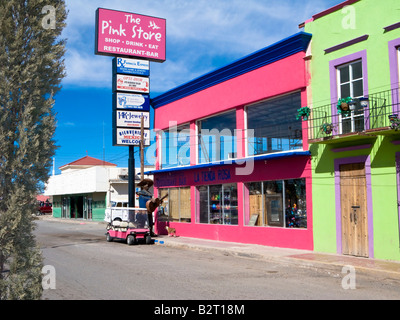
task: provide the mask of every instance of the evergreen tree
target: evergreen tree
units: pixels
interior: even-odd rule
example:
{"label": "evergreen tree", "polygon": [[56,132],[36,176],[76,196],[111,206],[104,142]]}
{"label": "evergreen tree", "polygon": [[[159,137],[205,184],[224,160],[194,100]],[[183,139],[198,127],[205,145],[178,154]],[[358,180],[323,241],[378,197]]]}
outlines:
{"label": "evergreen tree", "polygon": [[54,96],[61,88],[61,80],[65,76],[64,65],[65,41],[60,38],[67,15],[64,0],[0,0],[0,299],[40,299],[42,294],[42,257],[33,235],[34,223],[32,216],[36,211],[36,198],[40,185],[48,179],[51,166],[51,158],[55,152],[55,142],[53,138],[56,125],[55,114],[53,110]]}

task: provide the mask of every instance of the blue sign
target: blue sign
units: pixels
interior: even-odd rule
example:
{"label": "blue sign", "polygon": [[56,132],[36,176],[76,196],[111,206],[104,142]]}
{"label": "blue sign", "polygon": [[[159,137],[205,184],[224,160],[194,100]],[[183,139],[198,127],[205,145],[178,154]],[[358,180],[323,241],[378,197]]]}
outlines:
{"label": "blue sign", "polygon": [[122,93],[118,92],[113,94],[113,103],[114,109],[139,110],[137,111],[150,111],[150,99],[148,94],[136,94]]}
{"label": "blue sign", "polygon": [[150,64],[148,60],[147,60],[130,59],[126,58],[117,57],[113,59],[113,71],[115,75],[116,73],[121,74],[134,75],[145,76],[149,76],[150,74]]}

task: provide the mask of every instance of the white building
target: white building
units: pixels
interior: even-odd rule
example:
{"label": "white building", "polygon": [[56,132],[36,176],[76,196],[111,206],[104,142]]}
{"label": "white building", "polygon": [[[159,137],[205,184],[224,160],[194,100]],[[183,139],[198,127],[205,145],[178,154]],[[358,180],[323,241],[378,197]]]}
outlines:
{"label": "white building", "polygon": [[[118,168],[117,165],[87,156],[58,168],[61,170],[61,174],[51,176],[46,187],[45,195],[52,197],[53,205],[53,216],[61,218],[76,218],[96,220],[100,221],[104,219],[105,208],[115,202],[128,202],[128,168]],[[140,169],[135,169],[135,177],[136,183],[140,181]],[[150,168],[146,166],[146,171]]]}

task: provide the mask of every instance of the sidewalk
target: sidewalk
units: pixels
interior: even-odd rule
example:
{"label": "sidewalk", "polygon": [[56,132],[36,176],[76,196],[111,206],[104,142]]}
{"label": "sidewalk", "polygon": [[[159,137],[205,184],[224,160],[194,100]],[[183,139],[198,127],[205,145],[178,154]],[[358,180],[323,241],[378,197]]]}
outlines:
{"label": "sidewalk", "polygon": [[[324,269],[332,272],[341,273],[344,266],[353,266],[358,271],[371,273],[382,276],[400,280],[400,262],[388,261],[384,260],[356,257],[336,254],[320,253],[311,251],[271,247],[259,245],[227,242],[186,237],[172,237],[161,235],[153,239],[155,245],[181,248],[206,251],[220,251],[227,255],[231,255],[246,258],[262,259],[262,260],[288,263],[301,267]],[[49,216],[40,216],[39,219],[70,223],[93,224],[106,224],[103,222],[99,222],[76,220],[60,219]]]}
{"label": "sidewalk", "polygon": [[372,273],[378,275],[396,279],[400,279],[400,262],[387,261],[383,260],[365,258],[325,253],[319,253],[311,251],[271,247],[259,245],[227,242],[184,237],[178,237],[158,236],[155,240],[155,245],[185,248],[189,249],[207,251],[220,251],[227,255],[232,255],[240,257],[260,259],[268,261],[283,262],[297,265],[299,267],[317,268],[339,273],[342,273],[343,266],[353,266],[356,271]]}

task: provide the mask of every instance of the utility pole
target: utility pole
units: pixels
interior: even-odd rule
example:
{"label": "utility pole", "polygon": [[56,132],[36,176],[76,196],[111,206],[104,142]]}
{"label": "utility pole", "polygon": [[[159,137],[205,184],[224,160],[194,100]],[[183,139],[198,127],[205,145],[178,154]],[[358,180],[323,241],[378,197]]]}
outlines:
{"label": "utility pole", "polygon": [[135,207],[135,167],[134,150],[134,146],[130,145],[129,148],[128,170],[129,175],[128,176],[128,195],[129,207]]}

